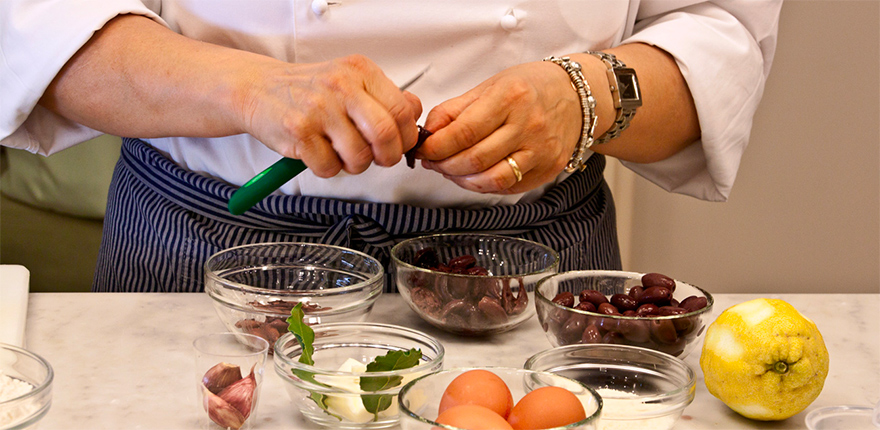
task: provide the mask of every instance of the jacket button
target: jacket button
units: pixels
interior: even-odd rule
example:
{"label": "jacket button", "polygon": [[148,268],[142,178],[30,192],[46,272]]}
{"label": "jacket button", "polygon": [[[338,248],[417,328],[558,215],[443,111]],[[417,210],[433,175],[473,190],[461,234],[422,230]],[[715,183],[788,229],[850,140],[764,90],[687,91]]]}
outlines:
{"label": "jacket button", "polygon": [[314,13],[319,16],[324,15],[329,9],[329,5],[327,0],[312,0],[311,7]]}
{"label": "jacket button", "polygon": [[522,19],[525,15],[524,12],[510,10],[501,18],[500,23],[501,27],[505,30],[510,31],[516,30]]}

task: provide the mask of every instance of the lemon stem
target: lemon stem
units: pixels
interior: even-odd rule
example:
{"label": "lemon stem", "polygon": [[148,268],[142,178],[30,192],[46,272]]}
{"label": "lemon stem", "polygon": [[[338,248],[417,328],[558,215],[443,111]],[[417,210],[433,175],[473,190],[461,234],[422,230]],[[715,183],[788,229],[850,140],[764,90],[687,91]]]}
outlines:
{"label": "lemon stem", "polygon": [[788,369],[788,365],[784,362],[781,361],[777,362],[773,365],[773,369],[776,373],[783,374],[787,373]]}

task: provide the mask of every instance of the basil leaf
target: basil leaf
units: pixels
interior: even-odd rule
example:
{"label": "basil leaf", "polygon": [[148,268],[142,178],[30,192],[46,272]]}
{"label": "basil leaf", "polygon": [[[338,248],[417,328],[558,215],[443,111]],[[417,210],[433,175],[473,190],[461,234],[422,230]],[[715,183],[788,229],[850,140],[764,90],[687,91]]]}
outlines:
{"label": "basil leaf", "polygon": [[[415,367],[421,359],[423,353],[418,349],[413,348],[407,351],[389,351],[386,355],[377,357],[367,365],[367,372],[385,372]],[[391,376],[362,376],[359,381],[360,387],[363,391],[383,391],[401,384],[403,377],[396,375]],[[389,394],[379,395],[361,394],[363,405],[367,411],[376,414],[390,407],[394,396]]]}
{"label": "basil leaf", "polygon": [[[314,356],[314,344],[315,334],[313,329],[303,321],[305,315],[302,309],[302,302],[295,305],[291,310],[291,316],[287,319],[288,325],[288,330],[292,333],[301,346],[302,352],[298,361],[303,364],[314,365],[313,354]],[[329,412],[326,402],[327,396],[323,394],[315,392],[310,392],[309,398],[328,414],[342,421],[342,417]],[[300,369],[290,369],[294,374],[301,379],[311,383],[329,388],[330,386],[317,381],[314,374]]]}
{"label": "basil leaf", "polygon": [[313,329],[303,321],[305,315],[302,309],[302,302],[295,305],[291,310],[291,316],[287,319],[288,325],[288,331],[294,334],[302,349],[302,353],[298,362],[309,365],[314,365],[313,355],[314,353],[314,344],[315,334]]}

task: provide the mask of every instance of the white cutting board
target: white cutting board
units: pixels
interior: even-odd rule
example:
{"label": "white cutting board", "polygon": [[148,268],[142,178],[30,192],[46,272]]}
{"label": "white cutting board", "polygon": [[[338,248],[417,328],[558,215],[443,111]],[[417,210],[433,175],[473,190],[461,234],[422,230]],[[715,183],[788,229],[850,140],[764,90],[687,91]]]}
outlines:
{"label": "white cutting board", "polygon": [[24,332],[28,303],[29,281],[29,272],[24,266],[16,265],[0,265],[0,343],[5,343],[24,348]]}

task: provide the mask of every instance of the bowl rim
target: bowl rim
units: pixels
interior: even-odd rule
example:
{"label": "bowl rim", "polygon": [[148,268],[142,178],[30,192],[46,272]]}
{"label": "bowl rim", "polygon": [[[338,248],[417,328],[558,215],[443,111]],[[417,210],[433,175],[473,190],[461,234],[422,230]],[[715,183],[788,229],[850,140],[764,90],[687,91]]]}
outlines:
{"label": "bowl rim", "polygon": [[[560,262],[560,257],[558,252],[546,245],[527,239],[517,237],[494,234],[480,233],[458,232],[460,233],[442,233],[419,236],[403,240],[393,246],[389,254],[393,265],[399,265],[408,269],[433,274],[440,274],[447,276],[466,278],[479,278],[510,279],[536,275],[549,272],[553,273],[557,273]],[[481,238],[496,239],[519,242],[535,246],[544,250],[549,254],[553,256],[553,262],[543,269],[529,272],[506,275],[474,275],[440,272],[420,267],[402,260],[397,257],[400,249],[406,245],[421,240],[453,238],[451,237],[471,236]]]}
{"label": "bowl rim", "polygon": [[603,407],[603,399],[595,390],[579,381],[557,374],[540,370],[497,366],[478,366],[474,367],[459,367],[442,370],[423,375],[409,382],[402,387],[398,396],[398,404],[400,416],[406,416],[422,423],[427,424],[439,429],[458,430],[465,430],[458,427],[442,424],[421,416],[410,410],[401,400],[406,393],[418,382],[429,377],[441,374],[447,374],[457,372],[463,373],[472,370],[502,370],[506,372],[513,371],[519,372],[543,374],[565,379],[581,386],[592,394],[598,405],[596,411],[582,420],[565,426],[549,428],[544,430],[554,430],[571,429],[592,422],[597,422],[600,418]]}
{"label": "bowl rim", "polygon": [[[303,242],[262,242],[258,243],[246,244],[223,249],[211,255],[203,264],[204,276],[223,286],[223,290],[228,290],[267,295],[294,297],[309,296],[316,296],[327,297],[349,293],[350,291],[368,289],[369,291],[382,290],[384,286],[385,269],[381,262],[368,254],[352,249],[340,246],[326,244]],[[209,264],[224,253],[249,248],[256,248],[263,246],[306,247],[333,249],[344,253],[357,255],[375,264],[379,269],[377,273],[361,282],[351,285],[320,290],[279,290],[252,286],[227,280],[219,276],[213,271],[209,269]],[[210,283],[205,281],[205,291],[213,297],[212,289],[206,288]]]}
{"label": "bowl rim", "polygon": [[[687,400],[683,403],[672,405],[667,408],[642,413],[638,416],[634,416],[633,419],[666,415],[678,409],[682,409],[692,403],[696,386],[696,372],[681,358],[659,351],[648,348],[630,345],[612,344],[571,344],[543,350],[534,354],[525,361],[524,368],[531,369],[537,359],[548,356],[563,355],[570,350],[587,350],[636,352],[654,357],[669,363],[683,370],[687,378],[686,382],[674,389],[661,394],[646,396],[638,396],[639,402],[650,403],[684,395]],[[605,396],[602,398],[634,400],[636,398],[626,397]],[[638,363],[630,360],[620,361],[631,364]],[[552,373],[549,370],[543,370]]]}
{"label": "bowl rim", "polygon": [[550,281],[554,278],[572,276],[579,276],[583,277],[592,276],[608,276],[627,277],[642,276],[647,273],[607,270],[572,270],[549,275],[539,280],[535,286],[536,307],[539,302],[543,302],[549,306],[583,315],[596,316],[605,318],[631,320],[669,320],[700,315],[711,311],[714,305],[714,299],[709,292],[693,284],[675,279],[673,280],[678,284],[682,284],[696,289],[706,297],[708,303],[705,307],[695,311],[677,315],[638,316],[610,315],[600,313],[581,310],[560,305],[548,298],[541,292],[541,288],[545,283]]}
{"label": "bowl rim", "polygon": [[[315,333],[317,341],[319,332],[354,328],[374,332],[380,330],[389,331],[395,335],[408,335],[416,337],[421,341],[430,345],[438,353],[433,358],[413,367],[391,371],[375,372],[369,372],[369,377],[383,377],[398,376],[404,373],[415,373],[429,369],[438,363],[442,364],[445,357],[445,347],[438,339],[424,332],[407,327],[397,325],[368,322],[333,322],[311,326]],[[276,372],[285,379],[290,379],[288,374],[290,369],[294,368],[318,375],[351,377],[356,376],[360,377],[365,374],[358,372],[348,372],[333,370],[312,365],[308,365],[289,358],[287,354],[279,353],[279,348],[292,339],[295,335],[288,331],[279,338],[273,345],[273,352]],[[285,365],[284,374],[281,373],[280,365]]]}
{"label": "bowl rim", "polygon": [[[45,391],[50,390],[54,377],[54,369],[48,361],[40,355],[20,347],[13,345],[4,343],[0,343],[0,355],[4,350],[33,359],[45,368],[47,372],[45,378],[36,385],[34,385],[32,390],[27,393],[21,395],[4,401],[0,401],[0,407],[1,407],[33,397],[39,396]],[[44,408],[40,408],[37,412]],[[6,374],[6,372],[1,373]]]}

